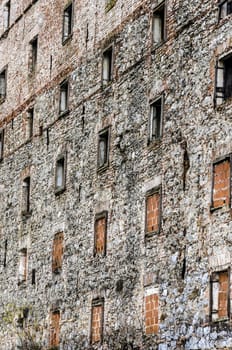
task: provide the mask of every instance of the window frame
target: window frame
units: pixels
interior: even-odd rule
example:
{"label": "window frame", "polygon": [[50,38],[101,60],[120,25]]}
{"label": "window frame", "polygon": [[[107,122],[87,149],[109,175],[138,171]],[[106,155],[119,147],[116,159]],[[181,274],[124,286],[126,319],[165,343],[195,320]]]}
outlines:
{"label": "window frame", "polygon": [[[102,78],[101,76],[102,83],[102,87],[104,88],[110,85],[113,80],[113,76],[114,60],[114,44],[112,43],[105,48],[104,49],[102,53]],[[111,53],[110,58],[110,62],[108,66],[109,70],[107,79],[104,79],[104,61],[109,58],[109,55],[107,55],[110,51]]]}
{"label": "window frame", "polygon": [[37,35],[29,42],[30,46],[30,60],[31,58],[30,65],[30,70],[32,74],[35,74],[37,70],[38,56],[38,35]]}
{"label": "window frame", "polygon": [[[211,198],[210,211],[213,212],[213,211],[229,206],[227,207],[231,208],[231,193],[232,185],[231,181],[232,167],[232,155],[230,154],[229,154],[215,160],[212,164],[211,177]],[[213,203],[214,195],[213,197],[214,185],[214,167],[219,164],[225,161],[228,160],[230,165],[230,170],[229,189],[229,203],[221,206],[215,207],[214,207]]]}
{"label": "window frame", "polygon": [[4,33],[8,31],[10,27],[10,23],[11,7],[11,0],[8,0],[5,4],[3,10],[5,12],[7,12],[7,26],[5,27],[5,15],[3,12],[3,23]]}
{"label": "window frame", "polygon": [[[160,184],[161,185],[157,186],[146,192],[145,199],[145,237],[149,237],[160,233],[161,229],[162,215],[162,185]],[[156,194],[159,194],[159,213],[158,224],[158,228],[159,229],[148,232],[147,229],[147,206],[148,198]]]}
{"label": "window frame", "polygon": [[[163,124],[164,106],[164,96],[163,94],[152,100],[150,101],[149,106],[149,111],[148,130],[148,145],[151,144],[161,141],[163,134]],[[153,135],[153,110],[155,103],[156,105],[159,100],[161,102],[160,106],[161,106],[160,110],[160,114],[159,131],[159,136],[157,137]]]}
{"label": "window frame", "polygon": [[5,134],[5,130],[3,127],[0,131],[0,162],[3,160],[4,156],[4,142]]}
{"label": "window frame", "polygon": [[[97,158],[97,171],[99,172],[103,171],[107,168],[109,167],[110,143],[110,137],[111,135],[110,130],[110,126],[107,126],[98,132],[98,139]],[[105,154],[104,156],[105,160],[103,164],[100,164],[100,142],[104,135],[106,135],[107,133],[107,141],[106,145]]]}
{"label": "window frame", "polygon": [[[31,208],[31,176],[29,175],[23,179],[23,182],[22,187],[23,185],[22,192],[23,192],[22,195],[23,206],[22,215],[26,217],[30,216],[32,211]],[[24,191],[24,187],[26,187],[26,192],[25,194]],[[26,194],[26,197],[25,195]]]}
{"label": "window frame", "polygon": [[[167,19],[167,9],[166,0],[164,0],[155,7],[154,8],[152,11],[151,29],[152,35],[152,44],[153,48],[157,48],[165,43],[167,39],[167,27],[166,23]],[[162,36],[161,40],[159,42],[155,42],[154,37],[154,21],[155,13],[159,13],[162,8],[164,13],[163,16],[163,20]]]}
{"label": "window frame", "polygon": [[[19,257],[18,274],[18,285],[25,284],[27,280],[28,276],[28,249],[26,248],[21,248],[19,252]],[[23,274],[20,274],[20,270],[21,264],[23,267]],[[22,263],[23,260],[23,265]]]}
{"label": "window frame", "polygon": [[6,65],[5,68],[4,66],[0,72],[0,77],[3,73],[4,75],[4,95],[1,95],[0,93],[0,104],[4,103],[6,99],[7,93],[7,72],[8,68]]}
{"label": "window frame", "polygon": [[[211,323],[215,323],[219,322],[228,321],[230,318],[231,311],[230,308],[230,293],[231,289],[230,285],[231,275],[230,277],[231,271],[231,269],[229,265],[227,268],[221,270],[217,270],[213,271],[210,275],[210,286],[209,305],[209,319]],[[219,318],[219,317],[215,320],[214,321],[212,316],[214,312],[213,307],[213,283],[218,282],[216,279],[221,273],[225,273],[223,272],[227,272],[228,280],[227,300],[227,317]],[[217,312],[219,311],[217,310],[216,310]]]}
{"label": "window frame", "polygon": [[[66,180],[67,162],[67,153],[65,152],[61,154],[56,158],[55,169],[55,195],[58,195],[62,193],[66,190]],[[57,186],[57,181],[58,171],[57,173],[58,164],[62,159],[63,161],[63,169],[62,176],[63,174],[62,184],[61,186]]]}
{"label": "window frame", "polygon": [[[104,298],[97,298],[93,300],[92,301],[91,310],[91,314],[90,331],[90,344],[98,344],[98,343],[102,344],[103,342],[104,336],[103,331],[104,333],[104,302],[105,304]],[[99,341],[93,342],[93,313],[94,307],[97,307],[100,306],[102,307],[102,315],[100,328],[101,332],[100,335],[100,339]]]}
{"label": "window frame", "polygon": [[[60,342],[60,328],[61,318],[61,314],[60,309],[57,308],[57,309],[52,310],[50,314],[50,319],[49,336],[49,345],[52,347],[56,348],[57,347],[58,349]],[[57,314],[59,315],[59,326],[58,335],[57,339],[58,337],[58,342],[53,343],[52,332],[53,334],[52,330],[54,329],[52,321],[53,314],[54,315]]]}
{"label": "window frame", "polygon": [[[73,1],[69,1],[69,2],[65,7],[63,11],[63,15],[62,32],[62,44],[65,45],[71,38],[73,34],[73,25],[74,7],[74,3]],[[65,15],[68,11],[71,6],[71,11],[69,17],[68,15],[69,23],[69,29],[68,34],[69,35],[65,36]]]}
{"label": "window frame", "polygon": [[[218,22],[220,22],[220,21],[228,16],[229,16],[232,14],[232,10],[229,14],[228,11],[228,5],[230,2],[232,7],[232,1],[230,0],[218,0]],[[227,5],[226,14],[226,15],[222,17],[222,9],[223,5],[227,4],[225,5]]]}
{"label": "window frame", "polygon": [[[69,97],[70,91],[69,82],[69,78],[65,78],[59,85],[59,115],[60,117],[65,115],[69,113]],[[61,109],[62,103],[62,89],[65,85],[66,101],[65,111]]]}
{"label": "window frame", "polygon": [[[96,256],[106,256],[107,248],[107,236],[108,218],[108,211],[105,210],[95,215],[94,226],[94,248],[93,255]],[[97,240],[96,239],[96,234],[97,222],[102,219],[105,219],[105,224],[104,241],[104,248],[102,252],[97,252],[96,247]]]}
{"label": "window frame", "polygon": [[[232,52],[230,52],[223,56],[216,59],[215,70],[215,77],[214,98],[214,108],[215,108],[221,105],[226,101],[232,99],[232,92],[230,96],[226,96],[226,75],[227,77],[225,62],[229,60],[231,60],[231,66],[232,64]],[[221,70],[223,75],[221,75],[219,80],[219,71]],[[219,86],[220,82],[220,78],[222,80],[222,84],[220,84],[224,86]],[[231,69],[231,80],[232,78],[232,67]]]}

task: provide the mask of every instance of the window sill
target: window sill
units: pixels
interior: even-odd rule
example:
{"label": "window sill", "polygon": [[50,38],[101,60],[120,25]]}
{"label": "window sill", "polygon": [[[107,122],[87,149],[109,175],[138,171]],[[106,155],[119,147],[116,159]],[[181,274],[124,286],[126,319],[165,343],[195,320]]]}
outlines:
{"label": "window sill", "polygon": [[64,187],[59,187],[55,189],[55,195],[57,196],[63,193],[66,189],[65,185]]}
{"label": "window sill", "polygon": [[63,118],[64,117],[70,113],[70,110],[68,109],[66,110],[61,112],[60,110],[59,114],[59,118]]}
{"label": "window sill", "polygon": [[231,105],[232,103],[232,96],[229,97],[225,98],[224,98],[222,103],[218,104],[214,101],[215,109],[216,111],[220,111],[226,109],[224,108],[228,106],[226,105]]}
{"label": "window sill", "polygon": [[99,173],[99,174],[104,172],[109,168],[109,164],[107,163],[103,164],[105,165],[99,166],[98,165],[97,173]]}
{"label": "window sill", "polygon": [[31,217],[32,213],[32,210],[28,211],[22,211],[22,217],[26,219],[30,217]]}
{"label": "window sill", "polygon": [[22,280],[18,280],[18,283],[17,283],[19,287],[24,288],[26,288],[26,279]]}
{"label": "window sill", "polygon": [[145,234],[145,239],[149,239],[148,240],[154,236],[158,235],[160,232],[160,227],[159,229],[155,231],[147,232]]}
{"label": "window sill", "polygon": [[161,137],[157,138],[153,138],[152,140],[148,140],[147,143],[147,147],[150,148],[156,147],[160,146],[162,139]]}
{"label": "window sill", "polygon": [[107,93],[111,92],[112,84],[113,80],[112,79],[106,82],[103,82],[103,79],[102,82],[102,91],[106,93]]}
{"label": "window sill", "polygon": [[62,45],[64,46],[69,42],[71,41],[73,34],[72,32],[71,34],[68,34],[70,35],[66,38],[62,40]]}
{"label": "window sill", "polygon": [[59,268],[55,268],[52,272],[54,276],[61,275],[62,269],[61,267],[57,267]]}
{"label": "window sill", "polygon": [[230,209],[229,207],[230,206],[226,204],[221,206],[215,207],[211,206],[210,209],[210,211],[211,213],[221,209],[224,209],[226,211]]}
{"label": "window sill", "polygon": [[167,41],[167,39],[165,39],[163,40],[158,43],[156,43],[152,42],[152,48],[151,53],[155,52],[157,50],[164,45]]}
{"label": "window sill", "polygon": [[5,95],[4,97],[0,97],[0,104],[3,104],[5,102],[6,98]]}

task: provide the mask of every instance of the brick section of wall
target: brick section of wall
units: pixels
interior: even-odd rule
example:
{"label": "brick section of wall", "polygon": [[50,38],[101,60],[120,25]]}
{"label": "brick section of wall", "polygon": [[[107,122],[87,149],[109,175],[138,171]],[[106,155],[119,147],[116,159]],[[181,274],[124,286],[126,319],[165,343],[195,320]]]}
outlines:
{"label": "brick section of wall", "polygon": [[229,284],[228,273],[226,270],[225,272],[221,272],[219,275],[219,287],[218,306],[218,317],[220,318],[224,318],[228,316],[228,290]]}
{"label": "brick section of wall", "polygon": [[230,161],[231,160],[227,159],[223,161],[214,165],[214,172],[213,177],[214,175],[213,184],[214,182],[213,191],[213,208],[222,207],[220,206],[226,205],[224,204],[229,205],[230,199]]}
{"label": "brick section of wall", "polygon": [[50,337],[50,346],[57,346],[59,345],[59,341],[60,325],[60,312],[58,311],[53,311],[51,315],[51,320]]}
{"label": "brick section of wall", "polygon": [[106,233],[107,223],[107,219],[105,216],[97,219],[96,218],[95,225],[95,253],[98,254],[104,254],[106,250]]}
{"label": "brick section of wall", "polygon": [[159,192],[155,192],[147,197],[146,204],[146,233],[154,232],[159,230],[160,214],[160,194]]}
{"label": "brick section of wall", "polygon": [[159,300],[158,298],[158,294],[150,294],[152,295],[147,295],[145,298],[145,332],[147,335],[152,334],[157,334],[158,332],[159,327],[158,322],[158,304]]}
{"label": "brick section of wall", "polygon": [[92,306],[92,313],[91,332],[91,342],[93,343],[100,342],[102,339],[103,321],[103,304],[99,305],[96,305]]}
{"label": "brick section of wall", "polygon": [[63,244],[64,236],[63,232],[60,232],[56,234],[53,241],[53,245],[52,262],[52,271],[55,272],[60,272],[58,271],[62,268],[63,252]]}

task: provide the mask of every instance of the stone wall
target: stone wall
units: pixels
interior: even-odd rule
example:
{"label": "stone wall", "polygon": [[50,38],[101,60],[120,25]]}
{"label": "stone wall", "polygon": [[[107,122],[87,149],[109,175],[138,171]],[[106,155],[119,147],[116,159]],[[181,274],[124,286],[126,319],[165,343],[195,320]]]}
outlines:
{"label": "stone wall", "polygon": [[[156,48],[152,42],[152,19],[154,9],[163,2],[156,0],[120,0],[107,12],[103,0],[73,1],[73,31],[70,40],[62,44],[63,11],[68,2],[61,0],[11,1],[10,27],[5,33],[0,25],[0,71],[7,66],[7,92],[5,101],[0,105],[0,126],[4,131],[4,152],[0,167],[0,250],[1,254],[0,277],[0,350],[17,349],[26,329],[32,332],[36,342],[47,348],[51,345],[51,317],[59,311],[59,341],[61,350],[88,349],[93,327],[97,328],[96,337],[100,338],[101,326],[94,327],[92,317],[94,308],[100,302],[103,318],[103,346],[96,342],[93,348],[123,349],[126,344],[134,349],[156,349],[160,350],[183,349],[232,349],[231,316],[212,320],[211,302],[216,296],[212,272],[230,271],[232,247],[230,198],[216,210],[212,209],[213,163],[230,155],[232,147],[231,134],[231,97],[215,108],[214,99],[216,61],[232,51],[231,28],[231,14],[218,22],[218,0],[166,0],[166,40]],[[152,234],[146,235],[146,207],[148,194],[158,188],[160,192],[160,227]],[[158,97],[163,97],[162,138],[148,143],[150,106]],[[95,231],[96,217],[107,211],[106,254],[95,254]],[[101,172],[98,168],[98,144],[99,132],[108,126],[109,132],[108,165]],[[102,54],[111,44],[113,48],[112,80],[106,87],[102,87]],[[62,269],[56,273],[52,270],[54,237],[58,233],[63,233]],[[65,190],[61,193],[55,194],[56,161],[61,155],[65,157]],[[67,78],[69,82],[69,94],[68,113],[59,114],[60,83]],[[154,331],[147,331],[146,308],[145,300],[149,294],[157,301],[151,326]],[[30,73],[30,43],[38,34],[38,52],[36,72]],[[30,210],[23,214],[23,181],[30,177]],[[26,281],[20,282],[19,275],[20,253],[27,251]],[[33,138],[27,138],[28,111],[34,107]],[[2,18],[5,1],[0,1],[0,18]],[[227,168],[227,177],[232,175]]]}

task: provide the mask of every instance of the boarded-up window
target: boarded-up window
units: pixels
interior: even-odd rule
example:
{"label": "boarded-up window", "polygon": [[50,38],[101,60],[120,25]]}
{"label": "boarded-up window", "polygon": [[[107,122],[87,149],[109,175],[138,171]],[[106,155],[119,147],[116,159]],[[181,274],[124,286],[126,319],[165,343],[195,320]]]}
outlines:
{"label": "boarded-up window", "polygon": [[63,246],[64,236],[63,232],[61,232],[56,234],[53,240],[53,244],[52,261],[52,272],[54,273],[58,273],[60,272],[62,268],[63,254]]}
{"label": "boarded-up window", "polygon": [[156,9],[155,10],[153,14],[152,25],[153,42],[156,46],[157,45],[161,43],[165,40],[165,5],[164,3],[161,5]]}
{"label": "boarded-up window", "polygon": [[59,341],[60,327],[60,311],[58,310],[51,312],[51,318],[50,335],[50,346],[54,346],[54,347],[59,345]]}
{"label": "boarded-up window", "polygon": [[146,200],[146,234],[152,233],[154,232],[158,232],[160,228],[160,222],[161,202],[161,190],[159,187],[158,189],[150,191],[147,195]]}
{"label": "boarded-up window", "polygon": [[213,273],[211,277],[211,303],[210,307],[211,315],[211,321],[215,321],[219,319],[225,319],[229,318],[230,310],[230,295],[229,291],[230,291],[229,273],[229,269],[225,271],[217,272]]}
{"label": "boarded-up window", "polygon": [[63,18],[63,42],[65,42],[70,37],[72,33],[72,29],[73,21],[72,19],[73,9],[72,3],[68,5],[69,6],[65,8]]}
{"label": "boarded-up window", "polygon": [[145,332],[147,335],[152,334],[157,334],[159,329],[159,299],[158,294],[151,292],[148,291],[145,296]]}
{"label": "boarded-up window", "polygon": [[104,307],[104,301],[102,298],[101,300],[97,300],[93,301],[92,305],[91,332],[91,343],[101,342],[103,338],[103,327]]}
{"label": "boarded-up window", "polygon": [[103,213],[97,215],[96,219],[95,220],[95,246],[94,253],[97,254],[105,254],[106,252],[106,244],[107,224],[107,212],[103,212]]}
{"label": "boarded-up window", "polygon": [[230,204],[230,158],[227,158],[223,160],[214,164],[213,167],[213,184],[212,203],[212,208],[218,208]]}
{"label": "boarded-up window", "polygon": [[113,48],[111,47],[109,48],[103,52],[103,56],[102,73],[103,85],[107,85],[112,79],[112,75],[113,55]]}
{"label": "boarded-up window", "polygon": [[25,282],[27,278],[27,249],[25,248],[20,251],[19,260],[19,283]]}

